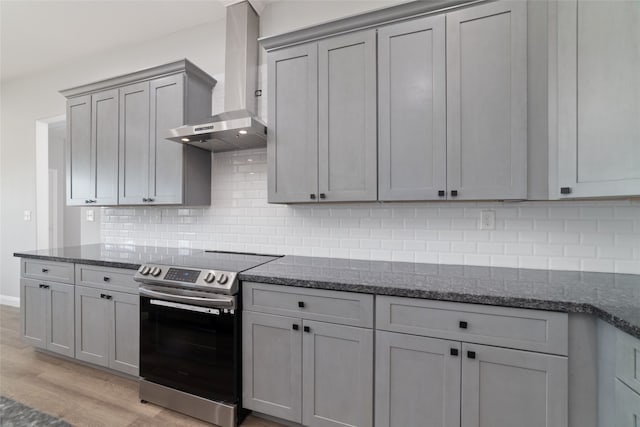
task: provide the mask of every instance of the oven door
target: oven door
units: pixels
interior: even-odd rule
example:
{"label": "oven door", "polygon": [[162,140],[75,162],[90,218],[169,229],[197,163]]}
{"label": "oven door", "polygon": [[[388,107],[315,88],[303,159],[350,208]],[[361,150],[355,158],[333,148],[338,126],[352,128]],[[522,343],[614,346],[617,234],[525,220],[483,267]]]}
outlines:
{"label": "oven door", "polygon": [[163,288],[158,286],[146,285],[140,288],[140,376],[149,381],[209,399],[235,404],[239,403],[240,361],[240,313],[235,310],[235,297],[225,296]]}

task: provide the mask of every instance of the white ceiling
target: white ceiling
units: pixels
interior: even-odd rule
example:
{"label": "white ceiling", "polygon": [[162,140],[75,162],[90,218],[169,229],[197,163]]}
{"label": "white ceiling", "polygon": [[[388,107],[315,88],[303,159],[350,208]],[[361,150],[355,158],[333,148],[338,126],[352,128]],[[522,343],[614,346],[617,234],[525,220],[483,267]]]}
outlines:
{"label": "white ceiling", "polygon": [[225,15],[225,0],[88,0],[60,1],[0,0],[0,79],[7,80],[18,76],[34,73],[79,58],[88,54],[115,48],[128,44],[149,40],[187,28],[223,19]]}

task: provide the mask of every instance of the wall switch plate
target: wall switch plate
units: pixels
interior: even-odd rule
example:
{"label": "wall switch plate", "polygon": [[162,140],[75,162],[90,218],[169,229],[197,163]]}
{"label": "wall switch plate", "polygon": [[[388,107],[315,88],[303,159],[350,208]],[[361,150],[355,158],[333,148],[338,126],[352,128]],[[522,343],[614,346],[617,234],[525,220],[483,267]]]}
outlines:
{"label": "wall switch plate", "polygon": [[31,211],[29,210],[24,210],[24,221],[31,221]]}
{"label": "wall switch plate", "polygon": [[495,230],[496,216],[495,211],[491,210],[482,210],[480,218],[480,229],[485,230]]}
{"label": "wall switch plate", "polygon": [[90,209],[88,210],[86,210],[85,217],[87,222],[92,222],[96,219],[95,218],[94,210]]}

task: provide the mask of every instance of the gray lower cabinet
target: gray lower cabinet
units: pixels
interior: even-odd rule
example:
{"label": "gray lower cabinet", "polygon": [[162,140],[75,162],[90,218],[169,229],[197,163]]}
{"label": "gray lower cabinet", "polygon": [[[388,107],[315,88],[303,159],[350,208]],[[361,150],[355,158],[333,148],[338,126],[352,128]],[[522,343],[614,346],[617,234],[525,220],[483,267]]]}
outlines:
{"label": "gray lower cabinet", "polygon": [[451,12],[446,15],[447,83],[447,185],[450,199],[525,199],[527,194],[527,4],[522,1],[497,1]]}
{"label": "gray lower cabinet", "polygon": [[243,313],[243,407],[311,427],[320,426],[371,426],[373,409],[373,331],[369,329],[264,313],[245,311]]}
{"label": "gray lower cabinet", "polygon": [[568,357],[464,343],[462,347],[461,427],[547,427],[566,426],[568,422],[568,390],[567,386],[568,364]]}
{"label": "gray lower cabinet", "polygon": [[614,427],[640,427],[640,394],[636,393],[624,383],[616,378],[615,383],[616,418]]}
{"label": "gray lower cabinet", "polygon": [[274,203],[341,201],[372,201],[377,199],[377,176],[376,153],[377,148],[376,109],[376,30],[367,30],[270,52],[268,57],[269,93],[273,94],[269,101],[268,170],[269,202]]}
{"label": "gray lower cabinet", "polygon": [[380,427],[413,426],[438,427],[460,427],[460,393],[461,375],[460,362],[461,346],[460,342],[429,338],[383,331],[376,331],[375,406],[375,426]]}
{"label": "gray lower cabinet", "polygon": [[568,0],[557,3],[557,26],[552,29],[557,35],[557,92],[558,110],[557,137],[558,187],[552,190],[552,195],[563,197],[631,196],[640,194],[640,101],[640,17],[640,3],[635,1],[604,2],[600,1]]}
{"label": "gray lower cabinet", "polygon": [[446,198],[446,82],[445,15],[440,15],[400,23],[383,27],[378,30],[378,126],[379,130],[378,165],[379,200],[385,201],[404,200],[433,200]]}
{"label": "gray lower cabinet", "polygon": [[81,286],[76,286],[75,317],[77,359],[103,366],[133,375],[138,375],[139,351],[139,299],[138,295]]}
{"label": "gray lower cabinet", "polygon": [[21,278],[21,334],[24,341],[37,347],[74,358],[75,349],[74,344],[74,320],[73,315],[74,289],[73,285],[51,282]]}
{"label": "gray lower cabinet", "polygon": [[301,320],[289,317],[244,311],[243,316],[243,407],[256,411],[300,423],[302,411],[302,347]]}

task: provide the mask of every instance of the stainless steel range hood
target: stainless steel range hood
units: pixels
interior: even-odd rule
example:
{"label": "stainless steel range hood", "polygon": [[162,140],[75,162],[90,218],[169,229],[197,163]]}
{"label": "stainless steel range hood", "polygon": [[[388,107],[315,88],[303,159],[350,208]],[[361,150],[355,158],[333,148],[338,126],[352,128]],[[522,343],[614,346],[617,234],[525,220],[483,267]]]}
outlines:
{"label": "stainless steel range hood", "polygon": [[214,116],[202,123],[187,125],[168,130],[163,137],[173,141],[189,144],[216,152],[265,147],[267,130],[266,125],[256,115],[257,108],[258,60],[259,17],[247,0],[227,6],[226,25],[224,94],[225,112]]}

